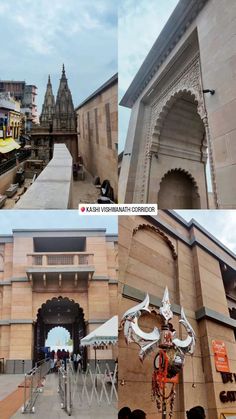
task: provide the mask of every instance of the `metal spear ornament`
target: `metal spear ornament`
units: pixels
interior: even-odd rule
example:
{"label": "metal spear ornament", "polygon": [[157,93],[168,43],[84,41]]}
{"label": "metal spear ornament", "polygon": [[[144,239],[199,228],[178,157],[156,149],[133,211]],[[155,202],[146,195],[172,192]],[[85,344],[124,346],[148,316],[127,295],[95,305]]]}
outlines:
{"label": "metal spear ornament", "polygon": [[183,308],[181,308],[181,316],[179,323],[183,325],[188,335],[184,340],[176,338],[176,332],[170,322],[173,316],[169,299],[169,294],[167,286],[162,300],[162,305],[159,310],[159,315],[161,319],[161,329],[154,327],[153,331],[149,333],[143,332],[140,328],[138,324],[139,317],[144,313],[151,313],[149,306],[149,295],[147,294],[143,302],[126,311],[122,319],[122,324],[124,327],[124,333],[127,344],[134,342],[140,346],[139,358],[142,362],[151,351],[158,350],[154,360],[154,369],[152,379],[152,394],[158,409],[162,414],[162,418],[166,419],[167,415],[167,404],[169,404],[169,418],[173,417],[173,411],[175,395],[175,387],[177,380],[176,378],[184,366],[185,356],[188,354],[193,354],[195,345],[195,332],[186,318]]}

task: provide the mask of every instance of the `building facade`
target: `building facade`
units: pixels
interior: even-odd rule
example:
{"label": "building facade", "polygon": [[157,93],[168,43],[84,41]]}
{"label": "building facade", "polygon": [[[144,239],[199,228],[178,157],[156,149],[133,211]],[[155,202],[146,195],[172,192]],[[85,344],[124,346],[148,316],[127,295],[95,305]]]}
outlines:
{"label": "building facade", "polygon": [[37,107],[36,103],[37,87],[34,85],[28,85],[23,81],[6,81],[0,80],[0,92],[6,93],[9,92],[16,100],[21,102],[21,111],[25,116],[25,131],[28,132],[31,130],[33,124],[38,123]]}
{"label": "building facade", "polygon": [[[174,317],[171,321],[179,338],[184,339],[186,335],[179,323],[181,306],[183,306],[188,320],[196,333],[196,345],[193,357],[187,355],[183,370],[179,375],[179,382],[176,386],[176,398],[174,408],[174,419],[186,419],[186,410],[197,405],[202,405],[206,411],[207,419],[221,418],[221,414],[236,413],[235,381],[236,361],[236,345],[235,341],[236,319],[235,313],[236,303],[235,277],[236,273],[236,256],[196,222],[193,220],[188,223],[175,212],[160,210],[157,217],[119,217],[119,319],[127,310],[142,301],[148,292],[150,297],[150,303],[153,309],[152,315],[143,315],[139,320],[139,326],[146,332],[160,326],[160,319],[157,313],[166,287],[168,286]],[[153,365],[155,350],[141,363],[138,357],[138,346],[134,344],[126,345],[124,338],[124,332],[120,329],[119,340],[119,407],[128,406],[132,409],[142,408],[147,414],[147,419],[155,419],[158,415],[157,408],[151,397]],[[230,372],[226,377],[216,370],[214,343],[217,339],[225,344]]]}
{"label": "building facade", "polygon": [[[236,100],[235,85],[235,71],[234,24],[236,13],[235,0],[180,0],[177,6],[146,58],[122,100],[120,104],[132,109],[120,179],[120,200],[127,202],[143,202],[158,203],[160,208],[209,208],[208,191],[213,192],[214,208],[236,208],[236,187],[230,180],[235,177],[235,146],[236,122],[234,117]],[[207,163],[210,170],[210,176],[207,176]]]}
{"label": "building facade", "polygon": [[118,191],[117,187],[118,181],[117,167],[118,163],[118,108],[117,104],[118,98],[118,74],[116,74],[78,106],[76,109],[78,136],[78,142],[79,152],[83,160],[85,166],[89,173],[100,178],[101,183],[105,180],[109,180],[114,192],[115,199],[117,199]]}
{"label": "building facade", "polygon": [[73,161],[76,162],[78,158],[78,152],[76,128],[76,121],[74,107],[72,97],[66,77],[64,65],[63,66],[62,73],[56,99],[55,101],[53,93],[51,81],[49,75],[42,111],[40,117],[40,125],[33,128],[31,132],[31,142],[34,158],[44,159],[47,163],[52,158],[53,148],[54,144],[65,144],[73,157]]}
{"label": "building facade", "polygon": [[5,155],[11,151],[20,148],[20,146],[17,141],[19,140],[21,125],[20,102],[11,97],[9,93],[0,93],[0,151],[1,157],[5,158],[4,154]]}
{"label": "building facade", "polygon": [[[45,345],[48,333],[55,327],[60,325],[68,330],[73,341],[73,347],[76,352],[80,345],[80,339],[117,313],[117,236],[107,235],[105,229],[77,230],[62,230],[14,230],[11,236],[0,236],[0,355],[5,361],[6,372],[13,372],[13,366],[23,362],[26,370],[30,369],[33,361],[39,359],[41,350]],[[97,350],[97,359],[106,360],[115,360],[115,349]],[[95,351],[88,351],[88,359],[93,360]]]}

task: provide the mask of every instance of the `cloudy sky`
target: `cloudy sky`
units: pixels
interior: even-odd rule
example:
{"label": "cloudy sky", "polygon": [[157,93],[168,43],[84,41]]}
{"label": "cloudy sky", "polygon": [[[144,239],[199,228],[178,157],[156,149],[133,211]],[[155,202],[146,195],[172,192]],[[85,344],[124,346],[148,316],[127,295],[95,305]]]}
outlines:
{"label": "cloudy sky", "polygon": [[[126,0],[119,0],[119,46],[118,50],[119,62],[119,97],[122,98],[140,67],[145,58],[177,4],[178,0]],[[130,110],[120,106],[119,113],[119,151],[121,152],[124,148],[127,130],[130,114]]]}
{"label": "cloudy sky", "polygon": [[0,234],[11,234],[13,229],[31,229],[50,228],[54,229],[62,228],[66,229],[75,228],[106,228],[108,234],[117,234],[118,230],[117,223],[117,216],[87,216],[79,215],[79,211],[75,210],[66,211],[60,210],[55,211],[45,210],[32,211],[28,210],[5,210],[0,212]]}
{"label": "cloudy sky", "polygon": [[236,210],[179,210],[177,211],[185,220],[189,221],[193,218],[201,225],[212,234],[219,240],[227,247],[236,254]]}
{"label": "cloudy sky", "polygon": [[77,105],[109,78],[117,72],[117,0],[56,0],[52,1],[46,0],[0,0],[0,22],[1,56],[0,79],[24,80],[29,84],[35,84],[38,88],[37,104],[40,112],[48,76],[50,72],[53,86],[54,95],[56,95],[61,74],[62,63],[64,63],[75,106]]}
{"label": "cloudy sky", "polygon": [[[44,210],[40,211],[18,210],[5,210],[0,212],[0,234],[12,234],[12,229],[29,228],[36,228],[34,229],[46,228],[106,228],[108,233],[117,234],[118,230],[117,219],[119,218],[115,216],[80,216],[77,210],[63,211],[60,210],[56,211]],[[236,253],[236,210],[179,210],[177,211],[186,221],[190,221],[193,217],[197,221],[226,246],[231,250]]]}

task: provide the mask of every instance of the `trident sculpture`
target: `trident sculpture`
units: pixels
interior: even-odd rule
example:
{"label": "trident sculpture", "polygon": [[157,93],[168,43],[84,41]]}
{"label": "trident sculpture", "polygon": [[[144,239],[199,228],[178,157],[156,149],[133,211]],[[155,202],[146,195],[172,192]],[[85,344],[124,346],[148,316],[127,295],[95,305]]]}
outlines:
{"label": "trident sculpture", "polygon": [[[170,419],[173,415],[173,411],[175,395],[175,385],[178,379],[178,374],[182,369],[184,365],[185,355],[189,354],[193,355],[196,339],[195,332],[186,318],[183,308],[181,308],[181,317],[179,321],[186,330],[188,336],[183,340],[177,338],[175,330],[170,322],[173,316],[169,299],[169,294],[167,286],[162,300],[162,305],[159,310],[159,315],[161,319],[161,329],[154,327],[153,331],[149,333],[142,331],[138,324],[139,317],[144,313],[152,314],[149,305],[149,295],[147,294],[143,302],[126,311],[122,319],[122,326],[124,326],[124,333],[127,345],[133,342],[140,346],[139,358],[142,362],[151,351],[158,350],[154,360],[154,370],[152,380],[152,390],[153,398],[156,402],[158,410],[162,413],[162,419],[166,419],[167,415],[167,401],[170,406],[169,415]],[[167,384],[171,384],[169,394],[166,393],[167,389]]]}

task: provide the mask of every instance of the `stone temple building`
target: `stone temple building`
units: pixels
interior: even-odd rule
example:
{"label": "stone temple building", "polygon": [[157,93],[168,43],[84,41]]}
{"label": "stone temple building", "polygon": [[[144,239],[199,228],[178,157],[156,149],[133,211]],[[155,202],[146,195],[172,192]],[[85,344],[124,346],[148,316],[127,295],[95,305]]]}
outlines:
{"label": "stone temple building", "polygon": [[52,157],[54,143],[65,143],[72,156],[74,161],[77,161],[78,156],[78,152],[76,128],[76,120],[73,102],[71,92],[69,88],[67,79],[66,77],[64,65],[63,66],[62,73],[56,99],[54,98],[51,81],[49,75],[42,111],[40,117],[40,125],[32,129],[31,136],[31,143],[33,151],[33,157],[40,159],[44,159],[47,163]]}
{"label": "stone temple building", "polygon": [[[0,358],[4,358],[6,373],[20,373],[31,369],[33,361],[39,360],[41,349],[45,344],[49,331],[57,326],[61,326],[68,330],[73,341],[73,348],[77,353],[80,343],[80,339],[112,317],[117,313],[117,236],[106,234],[106,229],[58,230],[24,230],[13,230],[11,235],[0,235]],[[116,347],[111,349],[97,350],[97,359],[110,362],[116,358]],[[93,365],[94,355],[94,350],[89,350],[84,354]]]}
{"label": "stone temple building", "polygon": [[[126,311],[143,300],[148,291],[151,305],[156,312],[160,306],[166,285],[168,287],[174,316],[171,321],[179,339],[186,339],[186,333],[179,323],[180,315],[180,306],[184,307],[186,316],[196,334],[196,346],[193,356],[186,356],[185,365],[179,376],[179,382],[176,386],[176,396],[173,419],[186,419],[186,410],[199,404],[205,408],[207,419],[228,418],[236,411],[235,377],[236,369],[236,290],[235,286],[236,268],[236,256],[227,248],[194,220],[187,222],[174,211],[160,211],[156,217],[119,217],[119,301],[118,305],[120,320]],[[128,406],[132,409],[143,409],[147,414],[148,419],[153,419],[159,417],[155,403],[151,399],[151,383],[155,350],[141,363],[138,357],[139,347],[133,343],[127,346],[124,340],[124,333],[121,329],[119,336],[119,407]],[[228,375],[224,376],[216,369],[214,344],[215,340],[224,341],[230,370]],[[139,326],[146,332],[152,331],[154,326],[160,327],[158,316],[153,313],[152,315],[143,314],[139,320]]]}
{"label": "stone temple building", "polygon": [[[158,203],[159,208],[236,208],[236,183],[231,181],[236,178],[236,120],[235,116],[236,100],[236,65],[235,34],[236,0],[180,0],[173,13],[151,49],[130,86],[121,101],[121,105],[132,109],[120,177],[119,192],[119,202]],[[209,204],[209,191],[213,202]]]}
{"label": "stone temple building", "polygon": [[117,163],[118,157],[117,153],[118,145],[118,74],[115,74],[80,104],[76,109],[79,154],[81,155],[84,164],[86,168],[93,177],[98,176],[101,183],[105,180],[109,180],[114,192],[114,199],[117,200],[118,190],[118,184]]}

